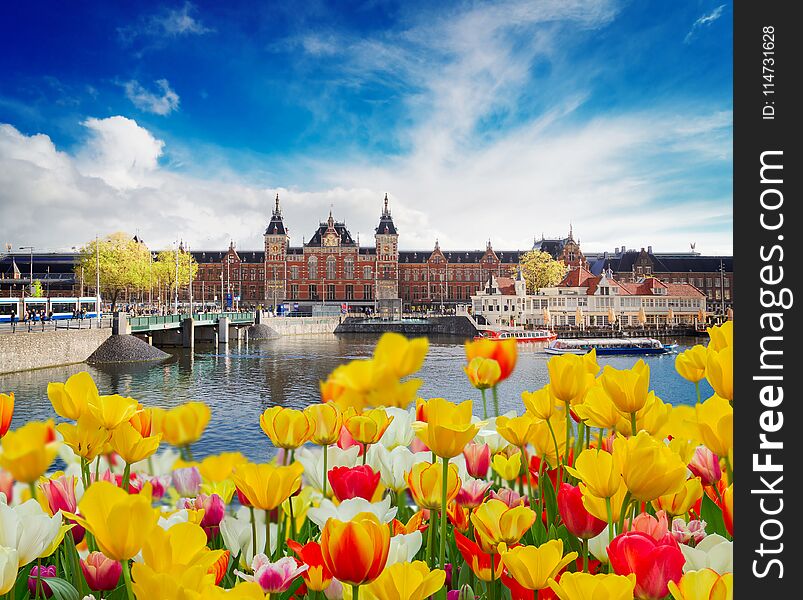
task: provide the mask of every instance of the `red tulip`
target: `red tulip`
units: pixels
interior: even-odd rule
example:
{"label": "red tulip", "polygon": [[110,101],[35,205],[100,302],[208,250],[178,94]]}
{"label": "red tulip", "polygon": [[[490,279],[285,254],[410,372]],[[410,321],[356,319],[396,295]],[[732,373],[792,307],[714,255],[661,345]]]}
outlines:
{"label": "red tulip", "polygon": [[[463,535],[458,531],[454,531],[454,537],[458,548],[463,558],[477,577],[483,581],[489,582],[500,577],[503,569],[503,565],[500,557],[483,552],[475,542]],[[532,599],[532,592],[530,596]]]}
{"label": "red tulip", "polygon": [[606,522],[594,516],[587,511],[582,502],[582,495],[579,487],[573,486],[567,483],[562,483],[559,488],[557,496],[557,501],[559,513],[568,531],[572,534],[582,539],[589,539],[599,535],[606,526]]}
{"label": "red tulip", "polygon": [[[541,470],[541,458],[534,454],[530,459],[529,466],[529,473],[534,478],[536,486],[538,483],[539,468]],[[548,463],[544,462],[544,469],[542,473],[547,475],[551,482],[554,490],[557,486],[558,468],[548,469]]]}
{"label": "red tulip", "polygon": [[481,479],[486,479],[490,465],[490,447],[486,444],[479,444],[471,441],[463,450],[463,454],[465,458],[467,471],[471,477]]}
{"label": "red tulip", "polygon": [[380,473],[375,471],[368,465],[362,465],[351,468],[347,467],[335,467],[328,471],[328,479],[334,494],[341,502],[348,499],[359,497],[371,501],[379,483]]}
{"label": "red tulip", "polygon": [[301,574],[307,587],[314,591],[323,591],[328,587],[332,580],[333,575],[324,562],[321,547],[317,542],[311,541],[302,546],[302,545],[294,540],[288,539],[286,544],[297,556],[301,563],[307,565],[308,569]]}
{"label": "red tulip", "polygon": [[120,562],[112,560],[100,552],[92,552],[87,556],[86,560],[80,560],[81,569],[88,584],[91,590],[98,591],[110,591],[116,588],[122,572],[122,567]]}
{"label": "red tulip", "polygon": [[628,575],[633,572],[636,576],[635,597],[640,600],[661,600],[669,594],[668,581],[678,582],[682,576],[685,559],[677,543],[669,533],[659,541],[647,534],[639,531],[628,531],[615,537],[609,545],[607,550],[611,566],[617,575]]}

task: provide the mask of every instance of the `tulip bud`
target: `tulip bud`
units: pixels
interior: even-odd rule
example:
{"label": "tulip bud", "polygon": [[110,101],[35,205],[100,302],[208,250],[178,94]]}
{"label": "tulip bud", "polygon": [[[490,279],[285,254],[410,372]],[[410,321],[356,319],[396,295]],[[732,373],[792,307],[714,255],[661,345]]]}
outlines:
{"label": "tulip bud", "polygon": [[[51,565],[42,567],[36,566],[32,566],[28,579],[28,587],[29,591],[32,596],[50,598],[53,592],[50,587],[46,582],[47,578],[52,578],[56,577],[56,569],[55,565]],[[41,593],[37,593],[37,586],[40,586]]]}
{"label": "tulip bud", "polygon": [[529,506],[529,500],[526,496],[522,496],[517,492],[508,488],[502,488],[498,491],[491,491],[488,498],[499,500],[501,501],[511,508],[518,506]]}
{"label": "tulip bud", "polygon": [[458,600],[475,600],[475,594],[471,586],[467,584],[465,584],[460,588],[459,593]]}
{"label": "tulip bud", "polygon": [[88,584],[91,589],[97,591],[110,591],[115,589],[119,581],[122,571],[122,567],[120,562],[110,559],[100,552],[91,552],[86,559],[80,560],[81,569]]}
{"label": "tulip bud", "polygon": [[40,487],[48,503],[51,513],[54,514],[60,510],[66,512],[75,513],[77,508],[75,493],[75,476],[62,476],[50,479],[41,483]]}
{"label": "tulip bud", "polygon": [[197,467],[190,467],[177,469],[173,471],[172,482],[179,495],[183,497],[196,497],[199,493],[202,480],[200,473]]}

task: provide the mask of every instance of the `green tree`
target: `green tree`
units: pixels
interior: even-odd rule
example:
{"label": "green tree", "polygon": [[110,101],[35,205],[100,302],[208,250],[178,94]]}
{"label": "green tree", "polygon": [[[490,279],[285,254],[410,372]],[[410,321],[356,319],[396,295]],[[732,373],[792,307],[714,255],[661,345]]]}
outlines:
{"label": "green tree", "polygon": [[92,240],[80,249],[80,260],[76,266],[76,274],[83,274],[85,285],[94,287],[96,279],[96,266],[99,261],[101,295],[111,301],[112,310],[114,310],[119,296],[124,290],[141,289],[147,285],[150,260],[150,253],[147,247],[124,232],[117,232],[99,240]]}
{"label": "green tree", "polygon": [[549,253],[536,250],[532,250],[522,255],[519,262],[519,266],[514,267],[513,272],[515,276],[520,266],[525,282],[526,280],[527,293],[537,293],[541,288],[555,286],[566,276],[567,268],[563,262],[553,259]]}
{"label": "green tree", "polygon": [[[188,287],[192,278],[196,278],[197,274],[198,266],[190,253],[180,249],[181,250],[169,250],[159,252],[153,264],[153,276],[154,284],[165,286],[171,291],[170,298],[174,297],[175,293],[176,281],[178,281],[178,287],[180,289]],[[178,280],[176,278],[178,274]]]}
{"label": "green tree", "polygon": [[32,285],[31,294],[32,297],[36,297],[38,298],[43,296],[43,289],[41,281],[35,280]]}

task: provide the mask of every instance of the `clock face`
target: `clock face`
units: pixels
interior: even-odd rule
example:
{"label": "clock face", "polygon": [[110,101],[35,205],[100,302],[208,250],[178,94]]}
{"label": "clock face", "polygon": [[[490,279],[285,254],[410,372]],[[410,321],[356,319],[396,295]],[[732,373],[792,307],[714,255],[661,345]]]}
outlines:
{"label": "clock face", "polygon": [[325,236],[323,239],[323,245],[331,247],[332,246],[336,246],[337,244],[337,239],[338,239],[336,235],[330,235],[332,234]]}
{"label": "clock face", "polygon": [[277,244],[273,244],[270,249],[272,254],[273,252],[274,254],[279,252],[279,245]]}

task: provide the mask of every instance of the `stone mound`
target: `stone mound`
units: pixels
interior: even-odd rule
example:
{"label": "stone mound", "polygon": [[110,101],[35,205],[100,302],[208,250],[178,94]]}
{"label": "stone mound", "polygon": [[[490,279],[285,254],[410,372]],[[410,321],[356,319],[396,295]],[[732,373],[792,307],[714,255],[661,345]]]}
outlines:
{"label": "stone mound", "polygon": [[132,335],[112,335],[92,353],[86,362],[91,363],[112,363],[135,362],[160,361],[170,357],[170,355]]}
{"label": "stone mound", "polygon": [[247,328],[248,339],[253,340],[272,339],[280,337],[279,333],[269,326],[264,324],[255,324]]}

